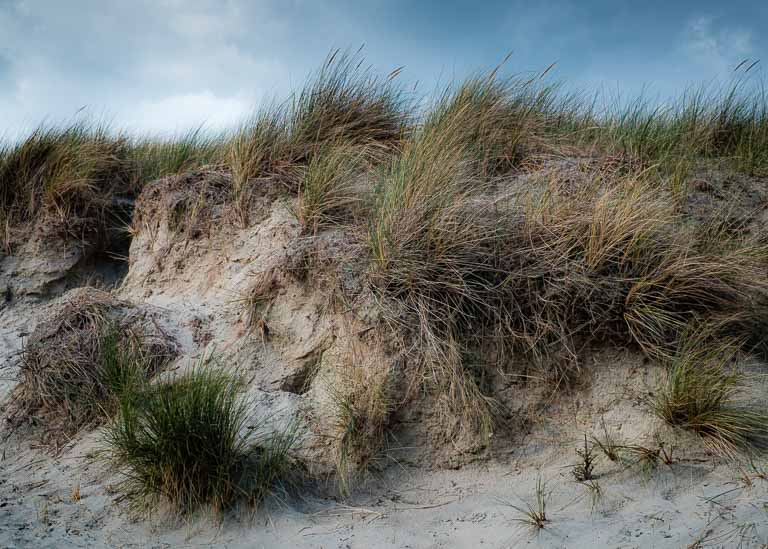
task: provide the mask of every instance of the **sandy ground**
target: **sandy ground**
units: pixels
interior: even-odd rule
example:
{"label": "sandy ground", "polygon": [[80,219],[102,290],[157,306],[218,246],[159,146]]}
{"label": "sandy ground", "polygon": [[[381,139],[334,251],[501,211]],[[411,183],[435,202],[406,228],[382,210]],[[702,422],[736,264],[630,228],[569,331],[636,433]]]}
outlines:
{"label": "sandy ground", "polygon": [[[98,429],[75,439],[54,458],[40,449],[30,433],[16,435],[3,444],[0,456],[0,547],[216,547],[381,549],[386,548],[488,548],[537,547],[592,548],[768,547],[768,459],[732,462],[709,455],[700,440],[658,425],[632,397],[658,374],[627,353],[616,352],[602,357],[588,386],[561,398],[518,444],[498,443],[492,457],[455,470],[437,470],[420,461],[418,449],[392,441],[377,470],[347,499],[334,497],[331,487],[312,485],[295,489],[289,497],[269,499],[259,510],[232,512],[218,523],[208,511],[179,522],[159,513],[149,518],[136,516],[113,488],[120,479],[97,457],[101,435]],[[653,468],[618,465],[601,456],[595,469],[599,494],[573,479],[572,468],[584,433],[600,435],[603,423],[619,440],[651,446],[661,441],[672,455],[672,464],[659,463]],[[543,480],[548,522],[540,531],[522,521],[526,518],[518,509],[535,503],[537,480]],[[764,385],[755,387],[755,394],[766,394]]]}
{"label": "sandy ground", "polygon": [[[570,471],[575,444],[558,445],[529,458],[523,456],[529,448],[540,447],[543,441],[533,441],[506,459],[453,471],[433,471],[395,463],[395,454],[384,471],[374,475],[364,487],[343,503],[308,492],[282,501],[270,501],[254,515],[230,515],[220,525],[203,515],[179,525],[164,518],[133,520],[125,504],[109,493],[113,478],[88,454],[95,436],[91,436],[55,460],[28,449],[6,446],[0,474],[0,547],[160,547],[373,548],[580,547],[765,547],[768,542],[768,481],[753,476],[746,482],[736,466],[708,461],[661,465],[652,471],[622,470],[603,460],[598,466],[599,497],[572,479]],[[539,531],[519,521],[525,517],[515,509],[533,501],[538,476],[545,481],[548,523]]]}

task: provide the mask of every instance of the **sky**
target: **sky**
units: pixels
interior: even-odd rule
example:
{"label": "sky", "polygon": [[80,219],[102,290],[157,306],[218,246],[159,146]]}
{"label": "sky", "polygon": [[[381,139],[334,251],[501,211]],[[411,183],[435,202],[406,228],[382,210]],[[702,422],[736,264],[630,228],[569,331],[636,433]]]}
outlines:
{"label": "sky", "polygon": [[84,111],[134,132],[173,133],[201,125],[216,130],[232,126],[265,101],[286,99],[334,49],[362,49],[367,62],[382,76],[401,66],[403,84],[423,95],[450,81],[498,64],[509,52],[513,53],[504,70],[510,73],[541,70],[556,62],[550,77],[576,89],[636,96],[641,90],[667,98],[692,84],[725,81],[743,59],[762,60],[752,72],[761,78],[768,60],[768,27],[768,0],[529,1],[305,0],[0,0],[0,135],[16,135],[43,121],[67,121]]}

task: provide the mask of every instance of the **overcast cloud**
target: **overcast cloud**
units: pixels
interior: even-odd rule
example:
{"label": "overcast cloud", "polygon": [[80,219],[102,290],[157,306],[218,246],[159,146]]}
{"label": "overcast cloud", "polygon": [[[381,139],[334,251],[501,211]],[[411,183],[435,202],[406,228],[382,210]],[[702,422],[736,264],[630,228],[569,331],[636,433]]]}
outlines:
{"label": "overcast cloud", "polygon": [[11,136],[43,120],[69,119],[84,107],[91,113],[108,115],[119,126],[142,131],[177,131],[204,123],[211,128],[224,128],[238,121],[262,100],[286,97],[333,48],[355,48],[365,43],[365,56],[382,75],[403,64],[403,80],[427,93],[438,83],[496,63],[513,50],[509,71],[539,70],[557,61],[556,77],[579,87],[609,87],[631,95],[647,85],[661,95],[671,94],[690,83],[727,78],[742,59],[768,59],[768,2],[750,1],[610,2],[601,0],[540,2],[508,1],[481,2],[382,0],[263,0],[0,0],[0,133]]}

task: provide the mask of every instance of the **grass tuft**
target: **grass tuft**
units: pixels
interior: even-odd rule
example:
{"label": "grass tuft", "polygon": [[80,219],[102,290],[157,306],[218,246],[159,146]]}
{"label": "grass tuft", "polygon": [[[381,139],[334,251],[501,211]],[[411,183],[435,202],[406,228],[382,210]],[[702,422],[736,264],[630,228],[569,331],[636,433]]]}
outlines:
{"label": "grass tuft", "polygon": [[264,436],[255,442],[244,428],[247,417],[247,403],[239,397],[242,381],[202,362],[191,371],[175,379],[142,387],[122,399],[118,419],[107,429],[106,440],[110,457],[127,478],[122,488],[138,504],[155,503],[161,498],[169,502],[176,511],[187,513],[207,504],[218,513],[228,508],[239,499],[246,499],[259,504],[291,472],[287,455],[295,439],[289,434]]}
{"label": "grass tuft", "polygon": [[733,340],[711,340],[711,334],[705,330],[699,333],[690,332],[680,343],[676,353],[667,362],[666,376],[649,401],[650,411],[670,425],[692,431],[707,441],[714,449],[729,455],[739,450],[765,446],[768,441],[768,414],[748,407],[741,402],[740,393],[746,388],[747,376],[733,368],[734,359],[739,347],[738,342]]}
{"label": "grass tuft", "polygon": [[550,521],[546,509],[549,496],[546,487],[546,481],[545,483],[539,475],[536,482],[534,501],[525,503],[525,508],[509,503],[508,504],[522,516],[513,520],[529,526],[538,531],[544,528]]}
{"label": "grass tuft", "polygon": [[594,480],[594,466],[596,458],[594,450],[594,447],[589,445],[586,433],[584,439],[584,448],[575,450],[580,461],[576,464],[572,470],[573,478],[578,482],[584,482]]}

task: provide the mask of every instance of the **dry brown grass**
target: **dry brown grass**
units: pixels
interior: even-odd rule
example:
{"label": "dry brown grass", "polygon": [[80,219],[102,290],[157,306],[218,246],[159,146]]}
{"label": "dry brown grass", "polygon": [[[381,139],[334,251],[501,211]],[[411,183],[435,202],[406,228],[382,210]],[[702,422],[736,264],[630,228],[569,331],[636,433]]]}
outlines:
{"label": "dry brown grass", "polygon": [[383,359],[383,350],[379,344],[364,344],[354,335],[350,335],[350,340],[342,356],[334,357],[332,368],[320,374],[324,389],[330,398],[332,411],[331,436],[334,442],[336,468],[340,491],[348,494],[356,479],[363,475],[374,462],[385,441],[386,428],[394,407],[394,380],[391,362]]}
{"label": "dry brown grass", "polygon": [[57,440],[62,436],[71,435],[86,426],[113,413],[120,395],[137,383],[156,372],[173,353],[167,342],[146,336],[137,326],[121,321],[120,309],[122,305],[103,292],[82,292],[64,304],[54,316],[38,326],[23,351],[19,374],[19,383],[15,391],[12,416],[16,422],[33,417],[43,418],[46,430]]}
{"label": "dry brown grass", "polygon": [[648,172],[631,172],[625,176],[588,173],[579,181],[562,181],[556,172],[543,189],[535,187],[514,200],[492,200],[487,186],[477,176],[476,159],[463,143],[461,130],[449,126],[425,129],[407,144],[382,175],[368,236],[373,261],[369,277],[376,294],[400,305],[390,309],[390,320],[410,330],[421,362],[427,367],[429,380],[453,401],[452,412],[477,430],[487,432],[493,401],[483,394],[462,362],[465,354],[476,345],[526,355],[547,368],[543,377],[560,383],[577,372],[582,348],[593,342],[637,345],[651,357],[668,356],[686,325],[696,318],[720,319],[724,332],[752,332],[766,315],[752,305],[768,295],[762,243],[721,235],[719,247],[703,246],[675,208],[671,195],[661,190]]}

